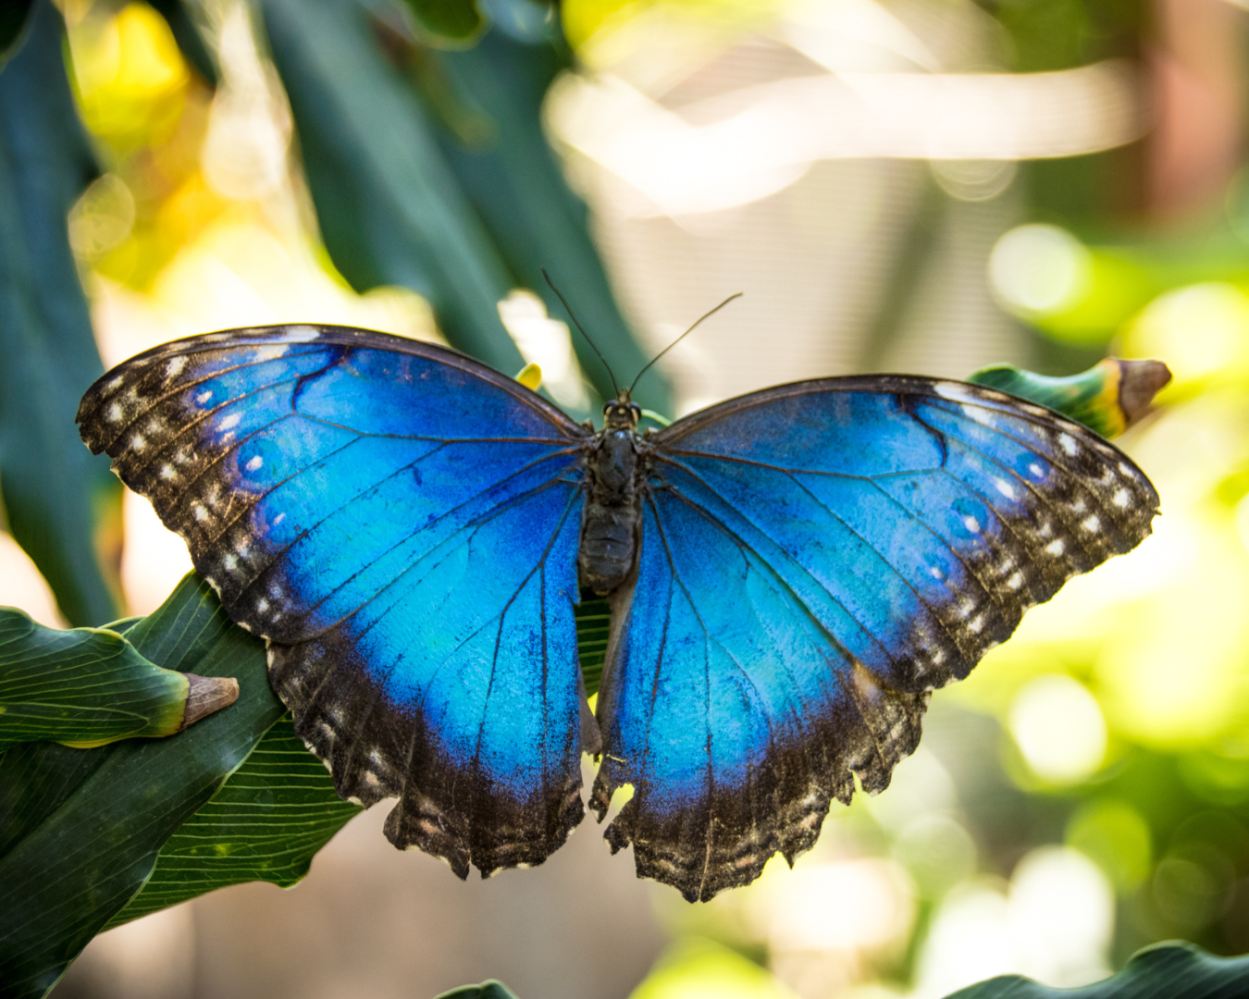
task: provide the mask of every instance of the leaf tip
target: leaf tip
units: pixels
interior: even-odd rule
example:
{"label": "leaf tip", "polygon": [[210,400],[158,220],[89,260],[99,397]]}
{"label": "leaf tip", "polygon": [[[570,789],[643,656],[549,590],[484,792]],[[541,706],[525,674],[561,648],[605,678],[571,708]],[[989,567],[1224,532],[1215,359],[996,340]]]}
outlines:
{"label": "leaf tip", "polygon": [[205,677],[188,673],[189,688],[180,731],[209,715],[234,703],[239,695],[239,685],[236,678]]}

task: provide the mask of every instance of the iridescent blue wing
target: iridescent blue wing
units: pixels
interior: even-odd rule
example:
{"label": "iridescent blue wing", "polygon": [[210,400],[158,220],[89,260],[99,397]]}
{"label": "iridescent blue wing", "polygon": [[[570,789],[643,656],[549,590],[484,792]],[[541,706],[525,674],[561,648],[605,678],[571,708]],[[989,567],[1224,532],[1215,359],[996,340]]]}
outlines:
{"label": "iridescent blue wing", "polygon": [[150,498],[165,524],[185,537],[197,569],[213,583],[233,620],[269,640],[270,677],[277,693],[294,712],[297,732],[330,767],[340,794],[370,804],[386,796],[401,798],[385,827],[397,847],[414,846],[446,859],[458,874],[540,862],[561,844],[580,817],[579,677],[573,614],[585,430],[524,387],[451,350],[394,336],[336,327],[287,326],[212,334],[168,344],[134,358],[102,378],[85,396],[79,414],[84,438],[95,452],[108,451],[123,482]]}
{"label": "iridescent blue wing", "polygon": [[636,792],[606,832],[614,850],[632,842],[639,874],[674,884],[692,901],[753,880],[777,850],[791,860],[813,844],[832,797],[848,803],[856,775],[869,792],[886,787],[894,764],[914,750],[930,690],[967,674],[987,649],[1011,635],[1026,608],[1051,597],[1066,579],[1136,545],[1147,535],[1159,500],[1145,477],[1125,456],[1093,433],[1041,407],[981,387],[902,376],[808,381],[730,400],[652,435],[637,575],[613,597],[614,621],[598,709],[605,758],[590,802],[602,817],[614,788],[631,783]]}

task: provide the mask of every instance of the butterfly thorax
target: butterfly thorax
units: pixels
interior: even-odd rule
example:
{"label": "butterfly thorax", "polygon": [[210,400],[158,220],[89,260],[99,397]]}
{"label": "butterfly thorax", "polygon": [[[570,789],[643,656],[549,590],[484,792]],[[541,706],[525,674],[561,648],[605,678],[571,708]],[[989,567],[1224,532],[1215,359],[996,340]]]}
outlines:
{"label": "butterfly thorax", "polygon": [[604,407],[605,425],[595,436],[586,460],[588,496],[584,511],[579,552],[580,584],[602,594],[612,592],[624,581],[633,567],[637,529],[640,522],[640,494],[637,488],[641,440],[636,429],[640,416],[640,410],[626,389]]}

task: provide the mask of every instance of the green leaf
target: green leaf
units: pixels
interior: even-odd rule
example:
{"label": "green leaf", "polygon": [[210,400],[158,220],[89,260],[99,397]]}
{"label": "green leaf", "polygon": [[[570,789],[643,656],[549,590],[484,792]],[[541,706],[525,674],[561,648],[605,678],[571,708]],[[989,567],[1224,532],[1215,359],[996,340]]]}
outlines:
{"label": "green leaf", "polygon": [[403,0],[422,32],[427,34],[432,42],[457,45],[471,44],[481,33],[485,23],[474,0]]}
{"label": "green leaf", "polygon": [[204,40],[204,33],[208,28],[201,5],[183,0],[148,0],[151,6],[163,16],[185,60],[214,89],[219,83],[219,71],[214,54]]}
{"label": "green leaf", "polygon": [[0,64],[16,53],[25,39],[24,29],[30,22],[29,14],[33,5],[32,0],[10,0],[0,6]]}
{"label": "green leaf", "polygon": [[1245,996],[1249,979],[1249,956],[1226,958],[1213,956],[1188,942],[1157,945],[1138,952],[1117,975],[1088,986],[1074,989],[1049,988],[1021,976],[1005,976],[992,979],[952,993],[947,999],[1177,999],[1240,999]]}
{"label": "green leaf", "polygon": [[136,897],[110,921],[109,928],[227,885],[262,879],[288,888],[307,874],[313,857],[343,825],[363,809],[337,797],[330,774],[295,734],[288,714],[275,723],[244,762],[207,804],[194,814],[162,847],[151,878]]}
{"label": "green leaf", "polygon": [[606,598],[598,596],[588,589],[582,591],[581,602],[574,606],[579,661],[586,689],[587,697],[592,696],[599,690],[610,631],[610,607]]}
{"label": "green leaf", "polygon": [[502,983],[496,980],[488,980],[480,984],[460,987],[439,995],[434,999],[517,999],[514,993]]}
{"label": "green leaf", "polygon": [[240,700],[171,739],[131,740],[88,751],[30,742],[0,754],[0,979],[7,997],[37,997],[51,987],[82,948],[135,895],[152,873],[159,851],[171,835],[215,794],[284,711],[268,686],[263,643],[230,623],[207,584],[189,575],[159,611],[128,629],[127,637],[143,657],[175,670],[239,678]]}
{"label": "green leaf", "polygon": [[66,214],[97,170],[72,102],[63,59],[64,27],[59,13],[48,0],[39,0],[31,12],[25,45],[0,71],[0,358],[0,488],[11,533],[47,579],[66,618],[73,624],[100,624],[119,616],[119,591],[114,570],[105,572],[106,552],[120,537],[120,485],[109,472],[107,458],[90,456],[73,428],[77,398],[103,371],[68,238]]}
{"label": "green leaf", "polygon": [[1165,364],[1156,360],[1129,360],[1106,358],[1088,370],[1077,375],[1062,377],[1043,376],[1008,364],[1001,364],[982,369],[969,376],[968,381],[1001,390],[1050,408],[1085,426],[1106,438],[1115,437],[1149,412],[1155,394],[1171,380],[1171,374]]}
{"label": "green leaf", "polygon": [[524,361],[500,320],[496,306],[512,287],[507,270],[447,164],[426,115],[400,76],[389,66],[363,10],[355,4],[330,0],[264,0],[260,3],[273,60],[286,89],[300,143],[305,172],[326,246],[336,267],[357,291],[381,285],[404,285],[427,297],[450,343],[501,371],[519,371]]}
{"label": "green leaf", "polygon": [[135,736],[154,737],[171,735],[182,728],[190,684],[185,674],[163,669],[144,659],[122,636],[106,630],[80,629],[66,632],[37,625],[22,611],[0,607],[0,750],[27,741],[43,740],[98,745]]}
{"label": "green leaf", "polygon": [[[630,331],[615,302],[601,259],[588,230],[586,205],[571,191],[542,129],[541,108],[548,87],[557,74],[571,66],[571,55],[559,34],[557,16],[531,28],[534,34],[523,41],[496,26],[471,51],[435,54],[442,74],[421,73],[421,93],[431,110],[453,106],[436,88],[450,86],[456,101],[478,112],[478,126],[466,135],[451,122],[441,135],[450,163],[518,284],[529,287],[543,299],[550,315],[566,320],[565,310],[540,273],[545,266],[620,382],[628,385],[649,360]],[[573,345],[587,377],[603,398],[615,397],[611,379],[585,339],[573,330]],[[670,389],[653,368],[640,384],[637,397],[645,406],[663,412],[672,411]],[[536,7],[524,0],[511,6]]]}

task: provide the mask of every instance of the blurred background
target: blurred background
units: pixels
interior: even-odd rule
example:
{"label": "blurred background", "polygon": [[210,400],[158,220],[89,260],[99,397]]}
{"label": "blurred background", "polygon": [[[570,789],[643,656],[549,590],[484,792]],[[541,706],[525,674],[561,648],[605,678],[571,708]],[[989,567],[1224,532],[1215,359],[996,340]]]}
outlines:
{"label": "blurred background", "polygon": [[[420,997],[493,976],[525,998],[935,997],[991,975],[1015,971],[1064,987],[1102,978],[1144,944],[1178,936],[1225,955],[1249,950],[1249,195],[1244,174],[1247,4],[1235,0],[565,0],[559,10],[524,0],[483,2],[491,27],[474,47],[448,50],[388,0],[140,2],[61,0],[73,94],[98,168],[74,192],[68,232],[105,367],[170,338],[234,326],[301,321],[348,324],[455,343],[506,369],[537,360],[551,396],[581,417],[606,389],[533,275],[545,264],[599,335],[625,380],[702,313],[733,292],[746,294],[664,358],[642,401],[675,416],[737,393],[810,376],[891,370],[959,377],[998,360],[1053,374],[1074,374],[1105,354],[1164,357],[1176,375],[1156,415],[1121,441],[1162,493],[1163,515],[1141,549],[1071,583],[962,683],[935,695],[921,746],[882,795],[832,809],[817,847],[790,871],[776,858],[759,883],[696,906],[634,875],[631,855],[610,858],[590,818],[543,868],[461,884],[436,859],[393,851],[380,835],[384,807],[359,816],[315,858],[310,875],[291,891],[256,883],[220,891],[97,937],[53,994],[74,997]],[[129,613],[149,613],[190,567],[183,544],[160,527],[144,500],[126,494],[120,579]],[[0,601],[64,626],[53,592],[10,534],[0,532]],[[432,204],[469,246],[420,255]],[[459,262],[487,244],[503,263],[474,268]],[[504,334],[477,345],[467,331],[494,322]],[[589,232],[606,269],[569,232]],[[373,112],[391,122],[385,135],[367,131]],[[481,271],[480,287],[446,288]]]}

